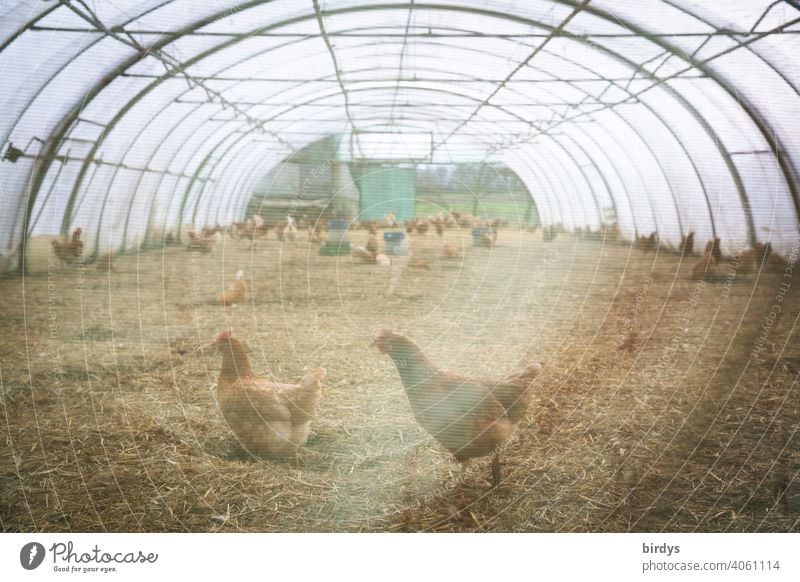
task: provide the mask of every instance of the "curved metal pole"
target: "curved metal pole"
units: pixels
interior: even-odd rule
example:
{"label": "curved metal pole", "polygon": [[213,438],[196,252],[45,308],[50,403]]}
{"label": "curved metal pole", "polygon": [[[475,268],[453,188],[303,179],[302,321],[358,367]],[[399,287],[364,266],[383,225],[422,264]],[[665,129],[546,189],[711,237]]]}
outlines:
{"label": "curved metal pole", "polygon": [[[668,84],[660,84],[661,80],[639,65],[595,42],[596,46],[614,58],[632,67],[652,81],[658,82],[660,86],[673,95],[693,114],[716,144],[734,180],[742,205],[748,230],[748,236],[752,247],[757,242],[754,223],[747,194],[744,187],[742,179],[729,154],[716,133],[705,118],[698,112],[684,96]],[[646,32],[628,21],[624,21],[594,6],[586,6],[584,10],[602,19],[618,24],[647,38]],[[724,84],[717,74],[708,67],[698,64],[693,65],[724,88]],[[657,40],[650,38],[650,40],[667,51],[680,56],[681,51],[661,39]],[[577,36],[565,31],[563,36],[577,40],[581,40]],[[765,138],[764,126],[755,123]],[[560,4],[571,5],[563,0],[551,0]],[[792,189],[792,196],[797,200],[797,193]],[[788,174],[784,174],[789,184]],[[728,86],[727,91],[733,96]],[[757,120],[750,114],[754,121]]]}
{"label": "curved metal pole", "polygon": [[[574,155],[562,144],[553,138],[553,136],[548,136],[551,142],[557,147],[572,161],[572,165],[578,169],[592,196],[591,197],[594,203],[595,212],[599,226],[603,224],[603,218],[599,200],[598,199],[594,186],[587,176],[583,166],[579,164]],[[599,172],[598,168],[594,163],[592,159],[587,157],[587,159],[592,166]],[[567,170],[562,163],[559,163],[566,173]],[[589,226],[587,222],[584,226]]]}
{"label": "curved metal pole", "polygon": [[[585,225],[588,221],[586,217],[586,210],[582,200],[577,200],[569,193],[579,191],[579,186],[573,176],[573,172],[566,171],[558,157],[553,155],[546,146],[545,142],[539,142],[541,146],[538,156],[530,156],[531,159],[541,160],[543,164],[535,164],[544,171],[544,167],[547,167],[549,172],[558,178],[564,193],[564,201],[570,213],[570,219],[573,230],[581,225]],[[565,220],[561,222],[567,229],[567,221]],[[562,175],[566,178],[563,180],[560,179]]]}
{"label": "curved metal pole", "polygon": [[[559,182],[559,188],[555,187],[551,178],[551,173],[543,172],[533,156],[527,156],[523,157],[519,151],[518,156],[520,161],[531,173],[535,175],[540,182],[546,182],[549,187],[542,190],[542,194],[549,203],[550,197],[547,192],[552,192],[552,198],[557,209],[555,213],[551,212],[551,216],[557,216],[559,221],[563,226],[565,214],[561,204],[561,196],[558,195],[559,190],[563,192],[565,191],[564,187],[557,175],[553,177]],[[552,205],[548,205],[549,208],[552,212]]]}
{"label": "curved metal pole", "polygon": [[[241,174],[231,189],[231,193],[225,205],[224,211],[227,216],[235,215],[241,218],[246,216],[246,212],[249,201],[252,196],[252,185],[257,176],[264,175],[258,172],[260,168],[258,163],[253,163],[249,169],[245,166],[244,170],[238,170],[243,164],[238,165],[236,171]],[[277,155],[275,158],[277,162],[272,168],[277,167],[285,158]],[[219,213],[222,209],[223,204],[223,200],[219,201],[217,215],[217,219],[219,219]],[[234,172],[231,162],[223,172]]]}
{"label": "curved metal pole", "polygon": [[[418,8],[424,8],[428,7],[428,5],[418,5]],[[510,16],[508,15],[502,15],[498,17],[503,17],[507,18]],[[337,11],[330,11],[331,14]],[[451,9],[454,7],[448,7],[447,8]],[[383,6],[380,8],[384,8],[387,6]],[[715,76],[711,75],[709,75],[713,77]],[[177,38],[178,36],[174,37]],[[27,232],[27,228],[26,231],[24,232]],[[473,9],[468,9],[471,10]]]}
{"label": "curved metal pole", "polygon": [[[241,163],[252,158],[255,154],[260,152],[260,148],[254,146],[250,151],[246,151],[246,148],[253,143],[243,140],[237,140],[230,148],[222,152],[218,160],[210,166],[208,176],[233,176],[236,174],[229,168],[238,162]],[[218,215],[220,208],[223,203],[225,197],[221,195],[211,197],[205,204],[207,209],[206,214],[207,219],[212,215]],[[194,202],[192,212],[192,222],[197,224],[197,214],[200,208],[204,193],[202,190]],[[219,187],[224,189],[228,184],[230,179],[224,184],[220,178],[219,183]]]}
{"label": "curved metal pole", "polygon": [[[415,91],[426,92],[431,92],[435,94],[439,94],[443,93],[459,97],[466,100],[478,100],[478,98],[460,93],[455,91],[450,91],[442,89],[418,88],[414,88]],[[329,98],[338,94],[334,93],[332,94],[322,95],[308,100],[306,104]],[[362,92],[368,92],[376,90],[375,88],[356,88],[350,90],[350,94],[356,94]],[[500,108],[499,109],[505,113],[518,120],[528,123],[524,119]],[[266,121],[271,121],[279,119],[282,114],[290,110],[286,110],[267,119]],[[241,140],[256,130],[252,129],[242,133]],[[216,163],[221,163],[225,156],[221,156]],[[336,104],[329,107],[332,109],[336,108]],[[291,111],[296,107],[292,107]]]}
{"label": "curved metal pole", "polygon": [[[567,138],[576,147],[592,162],[593,167],[597,170],[598,174],[603,182],[616,217],[618,222],[619,214],[615,194],[610,185],[607,178],[606,173],[601,170],[593,155],[589,153],[587,149],[572,136],[562,132],[561,137]],[[627,200],[631,215],[635,234],[638,230],[635,214],[632,209],[631,201],[624,182],[615,167],[606,155],[606,162],[617,178],[623,190],[624,199]],[[601,225],[606,223],[601,215]],[[551,135],[551,139],[554,139]],[[587,139],[590,139],[587,135]]]}
{"label": "curved metal pole", "polygon": [[[528,167],[526,162],[519,159],[521,152],[505,152],[504,158],[509,158],[500,160],[509,167],[513,169],[527,187],[532,199],[537,206],[540,224],[545,224],[545,219],[549,219],[554,214],[551,207],[549,198],[546,193],[546,190],[539,176]],[[529,182],[532,181],[537,188],[531,189]],[[540,204],[544,201],[544,205]]]}
{"label": "curved metal pole", "polygon": [[[613,172],[623,189],[624,198],[627,202],[629,211],[634,228],[634,237],[638,237],[640,232],[639,226],[636,218],[637,214],[634,205],[632,195],[628,189],[629,185],[614,160],[598,142],[595,136],[578,125],[572,126],[586,139],[588,140],[603,157]],[[630,158],[627,152],[624,152],[629,164],[633,165],[633,161]],[[576,143],[578,142],[575,138],[565,133],[563,135],[568,137]],[[604,176],[604,172],[600,173]]]}
{"label": "curved metal pole", "polygon": [[[673,128],[655,108],[645,101],[640,101],[641,105],[655,117],[659,120],[662,126],[670,133],[682,150],[687,160],[691,165],[701,187],[706,205],[713,236],[716,237],[716,227],[709,197],[705,184],[692,155],[690,155],[683,141],[678,137]],[[562,55],[552,55],[591,73],[593,71],[576,60],[566,58]],[[629,127],[633,129],[642,140],[646,141],[628,120],[619,111],[613,111]],[[678,203],[670,184],[670,190],[679,220],[679,227],[683,233]],[[627,88],[614,81],[606,81],[611,85],[629,94],[633,95]],[[568,81],[563,81],[588,96],[588,92]],[[658,162],[665,180],[669,184],[668,175],[659,162]],[[647,145],[657,162],[658,158]]]}
{"label": "curved metal pole", "polygon": [[[27,197],[26,210],[23,216],[23,224],[18,267],[20,272],[24,272],[26,250],[30,218],[39,190],[53,160],[64,138],[87,104],[92,101],[101,91],[126,70],[147,56],[148,52],[140,52],[125,59],[96,81],[61,119],[51,131],[40,154],[32,166],[30,173],[28,195],[20,197],[20,206]],[[229,10],[224,10],[198,20],[176,31],[174,35],[168,35],[158,40],[148,47],[148,51],[157,51],[173,41],[231,14]],[[256,6],[273,0],[258,0],[241,4],[240,8],[247,6]],[[148,92],[157,86],[161,81],[150,85]],[[74,204],[73,195],[68,202],[68,208]],[[126,104],[126,110],[132,106],[133,101]],[[176,72],[171,72],[166,78],[170,78]],[[85,169],[81,169],[81,175],[85,174]],[[262,32],[271,27],[263,27]],[[186,61],[185,66],[193,63]],[[64,233],[62,220],[62,234]]]}
{"label": "curved metal pole", "polygon": [[[728,94],[732,98],[740,104],[751,120],[758,128],[766,142],[771,146],[771,150],[782,170],[794,203],[796,215],[796,219],[800,222],[800,169],[795,168],[791,159],[786,159],[783,155],[784,147],[778,138],[775,132],[770,131],[770,123],[759,114],[758,108],[749,103],[743,104],[742,95],[732,83],[720,72],[712,71],[705,62],[696,63],[691,64],[715,80]],[[747,50],[759,59],[775,72],[788,85],[793,88],[797,95],[798,90],[786,75],[767,58],[752,48],[750,44],[739,43],[739,49]],[[705,19],[681,6],[676,5],[670,0],[662,0],[662,1],[718,30],[716,26]],[[670,43],[661,42],[657,44],[676,54],[676,49]],[[734,38],[730,34],[728,38]]]}
{"label": "curved metal pole", "polygon": [[[147,226],[152,219],[152,208],[159,188],[165,174],[161,174],[161,178],[154,186],[149,202],[147,203],[148,215]],[[175,121],[167,135],[169,135],[187,119],[191,116],[202,106],[198,104],[198,107],[186,112],[182,117],[178,117]],[[149,167],[156,157],[161,149],[167,142],[162,140],[152,151],[145,164],[145,167]],[[130,215],[125,223],[123,234],[123,251],[127,246],[127,236],[130,220]],[[181,151],[181,147],[175,147],[170,158],[165,167],[169,168],[175,159]],[[144,130],[156,121],[162,115],[157,115],[148,120],[143,129],[137,137],[137,141],[144,134]],[[137,192],[141,181],[141,176],[134,186],[133,193]],[[131,196],[130,208],[132,208],[136,195]],[[160,113],[166,115],[163,109]],[[132,148],[134,142],[132,141],[130,148]],[[127,156],[129,149],[123,157]]]}

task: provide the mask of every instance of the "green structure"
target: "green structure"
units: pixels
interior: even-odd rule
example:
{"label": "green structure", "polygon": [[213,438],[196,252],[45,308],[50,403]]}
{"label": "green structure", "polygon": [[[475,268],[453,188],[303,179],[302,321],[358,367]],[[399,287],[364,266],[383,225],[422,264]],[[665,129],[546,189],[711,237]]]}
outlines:
{"label": "green structure", "polygon": [[360,193],[359,215],[360,219],[380,219],[390,212],[394,213],[397,219],[401,222],[415,217],[415,177],[416,171],[414,167],[394,166],[379,164],[360,164],[359,172],[354,172]]}

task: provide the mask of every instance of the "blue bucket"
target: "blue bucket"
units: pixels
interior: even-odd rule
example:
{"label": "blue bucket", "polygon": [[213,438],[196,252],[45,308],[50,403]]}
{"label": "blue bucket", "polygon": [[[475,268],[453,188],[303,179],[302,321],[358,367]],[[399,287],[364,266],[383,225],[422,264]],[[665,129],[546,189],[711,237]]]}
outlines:
{"label": "blue bucket", "polygon": [[472,229],[473,243],[476,246],[489,246],[488,242],[484,237],[484,235],[491,235],[494,229],[490,227],[477,227]]}
{"label": "blue bucket", "polygon": [[328,224],[329,229],[327,243],[330,245],[337,245],[349,242],[348,235],[348,227],[350,223],[346,220],[330,220]]}
{"label": "blue bucket", "polygon": [[400,255],[406,254],[404,244],[405,233],[401,231],[388,231],[383,233],[386,252],[387,254]]}
{"label": "blue bucket", "polygon": [[337,219],[329,220],[328,226],[329,230],[347,230],[350,223],[346,220]]}

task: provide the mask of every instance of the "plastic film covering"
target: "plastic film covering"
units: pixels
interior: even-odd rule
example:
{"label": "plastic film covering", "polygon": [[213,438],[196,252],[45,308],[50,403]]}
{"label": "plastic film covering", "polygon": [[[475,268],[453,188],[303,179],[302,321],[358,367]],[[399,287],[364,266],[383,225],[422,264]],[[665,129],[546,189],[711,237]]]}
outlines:
{"label": "plastic film covering", "polygon": [[795,3],[763,0],[722,3],[705,0],[476,1],[401,2],[276,0],[193,2],[186,0],[73,3],[16,2],[0,7],[0,139],[4,159],[0,164],[0,268],[18,270],[29,237],[63,235],[80,225],[91,254],[132,249],[180,234],[180,225],[223,225],[243,218],[252,195],[276,167],[316,141],[365,131],[432,136],[428,163],[503,162],[519,175],[536,201],[542,223],[594,230],[613,222],[627,239],[656,232],[665,245],[675,247],[692,231],[701,242],[719,236],[725,252],[734,253],[768,240],[778,253],[787,253],[798,230],[800,199],[800,97],[800,14]]}

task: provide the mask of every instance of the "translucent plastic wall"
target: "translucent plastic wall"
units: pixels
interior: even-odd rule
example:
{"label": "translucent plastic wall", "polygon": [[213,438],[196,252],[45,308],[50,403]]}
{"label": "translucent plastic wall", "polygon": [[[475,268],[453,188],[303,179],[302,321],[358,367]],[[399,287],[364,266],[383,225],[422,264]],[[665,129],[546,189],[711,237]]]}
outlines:
{"label": "translucent plastic wall", "polygon": [[15,268],[25,237],[64,234],[81,225],[91,252],[131,249],[190,223],[197,227],[241,220],[254,188],[273,167],[306,145],[330,135],[363,132],[431,134],[433,145],[428,162],[502,161],[516,171],[530,189],[545,223],[593,230],[612,220],[630,238],[656,231],[666,244],[675,246],[690,231],[701,241],[718,236],[729,253],[768,240],[778,252],[787,253],[798,230],[800,155],[800,13],[797,2],[684,0],[497,1],[377,2],[295,0],[197,3],[186,0],[119,1],[90,3],[0,2],[0,142],[7,159],[0,163],[0,247],[6,268]]}

